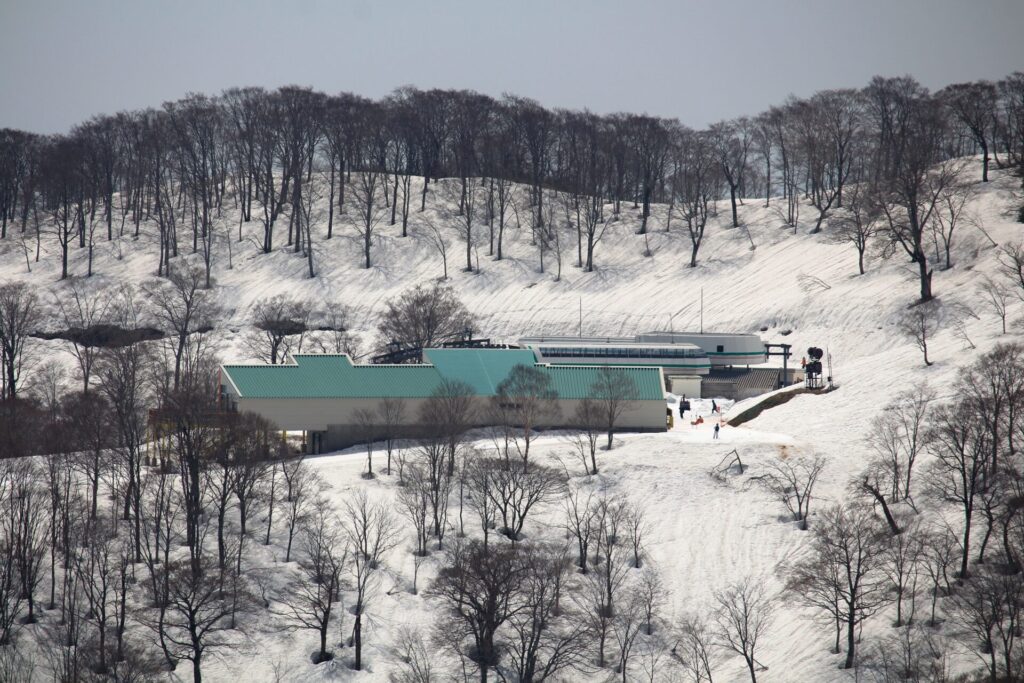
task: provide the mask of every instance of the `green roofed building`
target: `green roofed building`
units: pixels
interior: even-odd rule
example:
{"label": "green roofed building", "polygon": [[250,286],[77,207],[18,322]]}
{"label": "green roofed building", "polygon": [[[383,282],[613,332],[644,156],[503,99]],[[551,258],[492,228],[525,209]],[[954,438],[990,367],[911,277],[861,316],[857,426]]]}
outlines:
{"label": "green roofed building", "polygon": [[[425,349],[423,364],[385,365],[354,365],[347,355],[313,354],[293,355],[285,365],[235,364],[221,366],[221,400],[225,409],[258,413],[282,430],[306,432],[307,449],[313,453],[340,448],[371,438],[382,438],[385,425],[381,403],[387,399],[401,402],[401,418],[394,435],[413,438],[429,427],[420,420],[422,406],[454,381],[470,387],[474,425],[485,426],[493,421],[491,406],[501,384],[518,365],[536,368],[550,377],[550,387],[555,393],[554,408],[537,423],[538,428],[570,427],[582,400],[599,398],[592,394],[601,366],[537,364],[533,350],[476,348],[472,349]],[[637,431],[665,430],[664,376],[660,367],[615,367],[616,377],[630,378],[637,388],[636,399],[628,401],[617,423],[617,429]],[[377,415],[379,425],[370,418]]]}

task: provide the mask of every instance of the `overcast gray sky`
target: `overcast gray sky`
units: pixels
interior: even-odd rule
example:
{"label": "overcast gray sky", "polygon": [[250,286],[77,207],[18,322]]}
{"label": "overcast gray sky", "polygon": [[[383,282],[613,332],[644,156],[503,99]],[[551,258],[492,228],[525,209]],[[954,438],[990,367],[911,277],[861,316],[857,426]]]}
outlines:
{"label": "overcast gray sky", "polygon": [[563,0],[383,0],[379,1],[147,0],[0,0],[0,126],[57,133],[92,115],[155,106],[191,91],[215,93],[229,86],[301,84],[329,92],[348,91],[378,98],[400,85],[473,89],[497,96],[506,91],[531,97],[550,107],[589,108],[595,112],[630,111],[676,117],[695,128],[720,119],[757,112],[793,94],[806,95],[823,88],[861,86],[873,75],[913,75],[930,88],[977,78],[996,79],[1024,66],[1024,3],[1020,0],[729,0],[724,2]]}

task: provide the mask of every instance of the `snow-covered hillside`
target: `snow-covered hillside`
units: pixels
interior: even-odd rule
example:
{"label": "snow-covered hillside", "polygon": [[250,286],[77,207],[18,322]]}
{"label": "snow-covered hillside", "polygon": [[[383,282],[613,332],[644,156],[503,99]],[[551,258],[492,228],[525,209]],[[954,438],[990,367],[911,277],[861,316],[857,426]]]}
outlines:
{"label": "snow-covered hillside", "polygon": [[[952,269],[935,271],[934,291],[944,305],[959,303],[977,315],[965,317],[965,332],[976,347],[972,350],[950,329],[943,329],[928,347],[933,366],[925,368],[918,349],[896,331],[895,320],[917,296],[916,272],[904,258],[870,259],[866,275],[858,276],[854,248],[830,242],[827,221],[822,234],[810,234],[808,224],[792,230],[763,199],[749,199],[740,208],[741,228],[730,228],[725,203],[710,228],[696,268],[687,268],[690,244],[681,225],[665,231],[666,206],[654,206],[648,238],[636,234],[639,211],[627,204],[596,250],[596,270],[589,274],[575,266],[575,244],[563,249],[561,279],[555,280],[555,254],[548,253],[543,274],[527,226],[509,228],[502,262],[487,257],[486,226],[479,227],[479,272],[463,272],[464,252],[454,227],[448,224],[450,284],[479,321],[479,333],[506,342],[525,334],[577,333],[612,336],[656,329],[692,330],[698,327],[702,289],[704,330],[759,332],[766,341],[791,343],[799,354],[810,345],[828,349],[840,389],[824,395],[801,395],[739,427],[724,427],[719,441],[712,440],[711,420],[698,428],[685,423],[664,434],[623,434],[615,450],[600,453],[601,475],[585,478],[564,435],[542,435],[536,443],[541,459],[564,459],[575,482],[640,504],[652,525],[648,551],[669,592],[663,616],[670,626],[684,613],[706,610],[715,591],[743,576],[763,577],[772,591],[782,590],[781,569],[805,552],[808,536],[784,518],[785,509],[759,486],[736,479],[721,483],[707,473],[734,447],[753,470],[782,452],[820,454],[828,458],[812,509],[844,498],[850,479],[865,463],[863,440],[883,406],[899,392],[926,382],[946,397],[958,370],[1001,341],[1020,338],[1016,324],[1006,336],[976,290],[984,274],[997,275],[997,245],[1018,242],[1024,231],[1012,216],[1016,179],[996,173],[991,183],[980,185],[968,208],[978,225],[964,225],[954,239]],[[371,270],[362,268],[360,248],[349,225],[336,226],[333,240],[316,240],[317,278],[308,278],[305,258],[284,248],[262,255],[252,239],[233,244],[230,270],[226,244],[219,243],[213,267],[217,296],[225,312],[216,332],[225,361],[247,360],[241,341],[255,300],[280,293],[312,300],[322,307],[339,302],[354,312],[354,327],[368,349],[383,301],[442,273],[441,255],[432,247],[420,215],[413,213],[409,237],[401,238],[399,227],[380,226]],[[402,626],[427,629],[441,605],[429,592],[410,594],[413,559],[405,542],[388,557],[389,572],[369,613],[365,672],[349,671],[342,648],[336,661],[314,667],[309,658],[318,641],[314,632],[282,632],[269,614],[248,631],[231,636],[236,646],[214,652],[203,670],[208,680],[386,680],[399,663],[395,645]],[[763,681],[854,681],[854,674],[837,670],[842,656],[830,653],[831,634],[788,596],[782,596],[772,630],[759,651]],[[154,236],[146,231],[140,241],[101,242],[89,287],[142,282],[156,270]],[[356,489],[367,489],[375,499],[395,500],[394,477],[362,480],[365,452],[354,450],[310,459],[335,500]],[[24,252],[13,238],[0,243],[0,282],[19,280],[60,295],[57,239],[44,235],[41,258],[27,273]],[[553,503],[527,522],[526,535],[559,534],[565,510]],[[742,680],[748,677],[741,658],[724,656],[715,680]],[[280,569],[283,553],[274,545],[255,547],[250,563]],[[890,618],[881,614],[866,624],[865,639],[888,632]],[[681,680],[681,675],[662,660],[657,680]],[[429,558],[421,571],[420,586],[428,585],[438,566]],[[78,276],[85,272],[84,255],[73,251],[70,270]],[[237,229],[237,215],[226,214],[220,225],[227,235]],[[629,680],[646,680],[639,654]],[[1013,301],[1009,321],[1024,316],[1024,302]],[[972,654],[957,656],[956,669],[975,666]],[[66,353],[60,341],[44,343],[53,353]],[[186,681],[192,673],[183,665],[174,676]],[[348,614],[338,632],[351,626]],[[428,214],[438,223],[438,206]],[[437,661],[455,665],[447,654]]]}
{"label": "snow-covered hillside", "polygon": [[[449,283],[479,320],[480,333],[511,341],[524,334],[577,333],[582,309],[582,334],[612,335],[657,328],[696,329],[703,289],[704,329],[761,333],[766,340],[791,342],[798,349],[811,344],[829,347],[842,369],[856,357],[895,346],[890,330],[894,317],[915,299],[915,270],[900,256],[887,261],[870,260],[867,275],[856,276],[856,253],[850,245],[829,243],[827,227],[820,235],[809,234],[813,209],[807,208],[808,222],[794,230],[783,225],[781,200],[766,207],[763,199],[747,199],[740,207],[741,228],[730,227],[727,202],[710,222],[697,268],[688,268],[690,242],[677,217],[665,232],[667,206],[653,205],[647,242],[637,233],[640,211],[624,201],[620,219],[611,223],[596,250],[594,273],[576,267],[575,241],[563,236],[561,279],[556,281],[556,255],[549,248],[541,274],[537,247],[531,245],[525,205],[520,210],[522,226],[512,218],[506,232],[503,261],[488,258],[487,225],[475,227],[474,263],[480,271],[465,272],[465,246],[455,225],[441,217],[454,212],[432,191],[426,215],[412,212],[409,236],[402,239],[400,227],[382,224],[376,229],[372,268],[365,269],[350,213],[336,218],[333,240],[314,237],[317,277],[309,279],[305,257],[282,244],[287,218],[280,221],[275,252],[264,255],[256,246],[258,221],[244,225],[244,241],[237,242],[237,213],[228,208],[218,222],[219,239],[214,248],[212,274],[224,317],[216,333],[227,342],[235,341],[256,300],[281,292],[326,307],[339,302],[353,311],[353,324],[368,348],[383,301],[420,282],[441,278],[442,258],[433,246],[427,221],[440,226],[448,244]],[[120,283],[139,283],[154,276],[157,264],[154,225],[143,223],[142,236],[134,242],[130,224],[112,243],[97,235],[93,278],[85,278],[87,251],[71,248],[70,277],[96,289]],[[978,229],[965,223],[954,237],[954,268],[942,272],[936,265],[935,286],[938,298],[973,302],[979,273],[992,273],[996,267],[996,246]],[[0,281],[22,280],[58,296],[68,283],[59,281],[60,255],[56,237],[44,232],[40,257],[36,262],[34,236],[25,239],[32,273],[27,272],[25,251],[15,238],[0,243]],[[998,174],[993,182],[979,186],[969,211],[995,243],[1018,240],[1021,225],[1012,221],[1014,179]],[[225,350],[226,359],[236,359],[241,349]],[[187,256],[188,240],[183,238],[182,251]]]}

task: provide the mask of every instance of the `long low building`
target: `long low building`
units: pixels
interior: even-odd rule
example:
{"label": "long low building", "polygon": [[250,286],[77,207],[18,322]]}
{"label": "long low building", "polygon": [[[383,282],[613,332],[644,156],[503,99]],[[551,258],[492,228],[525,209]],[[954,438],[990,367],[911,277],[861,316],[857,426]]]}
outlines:
{"label": "long low building", "polygon": [[703,350],[707,355],[713,368],[758,365],[766,362],[766,348],[761,338],[757,334],[735,333],[716,333],[656,331],[638,334],[636,340],[641,343],[658,344],[694,345]]}
{"label": "long low building", "polygon": [[525,337],[519,339],[519,344],[538,352],[539,356],[557,362],[573,362],[572,357],[560,352],[565,350],[579,358],[593,358],[593,362],[604,364],[652,364],[664,367],[668,373],[677,372],[703,376],[713,368],[758,365],[766,362],[766,348],[760,336],[753,334],[710,333],[655,331],[642,333],[629,337],[592,337],[553,336]]}
{"label": "long low building", "polygon": [[707,374],[711,367],[708,354],[693,344],[666,344],[638,343],[623,339],[609,338],[596,341],[567,338],[549,340],[520,340],[520,344],[526,345],[536,354],[538,361],[560,365],[572,365],[655,366],[664,368],[666,373],[675,372],[696,375]]}
{"label": "long low building", "polygon": [[[260,415],[282,430],[305,432],[306,449],[313,453],[342,448],[367,439],[366,416],[381,414],[383,400],[390,399],[402,401],[402,417],[395,435],[410,438],[421,435],[426,427],[420,420],[421,407],[448,381],[462,381],[471,388],[475,427],[492,424],[486,409],[498,392],[498,387],[518,364],[536,368],[550,377],[550,386],[556,394],[554,410],[537,421],[537,428],[569,427],[581,401],[595,398],[593,388],[602,367],[594,365],[556,365],[538,362],[533,351],[522,349],[425,349],[423,364],[381,365],[353,364],[347,355],[297,354],[281,365],[253,364],[221,365],[221,400],[225,409],[252,412]],[[628,403],[617,424],[620,429],[635,431],[657,431],[666,429],[666,410],[663,373],[660,367],[623,366],[615,368],[636,383],[638,399]]]}

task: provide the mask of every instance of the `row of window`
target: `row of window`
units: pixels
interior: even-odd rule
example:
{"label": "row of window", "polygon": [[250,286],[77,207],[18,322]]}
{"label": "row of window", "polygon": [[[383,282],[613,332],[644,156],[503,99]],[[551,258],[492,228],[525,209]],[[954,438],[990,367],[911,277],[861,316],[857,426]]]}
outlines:
{"label": "row of window", "polygon": [[627,358],[650,359],[688,358],[707,358],[706,354],[702,349],[679,348],[606,347],[540,347],[539,352],[546,358]]}

